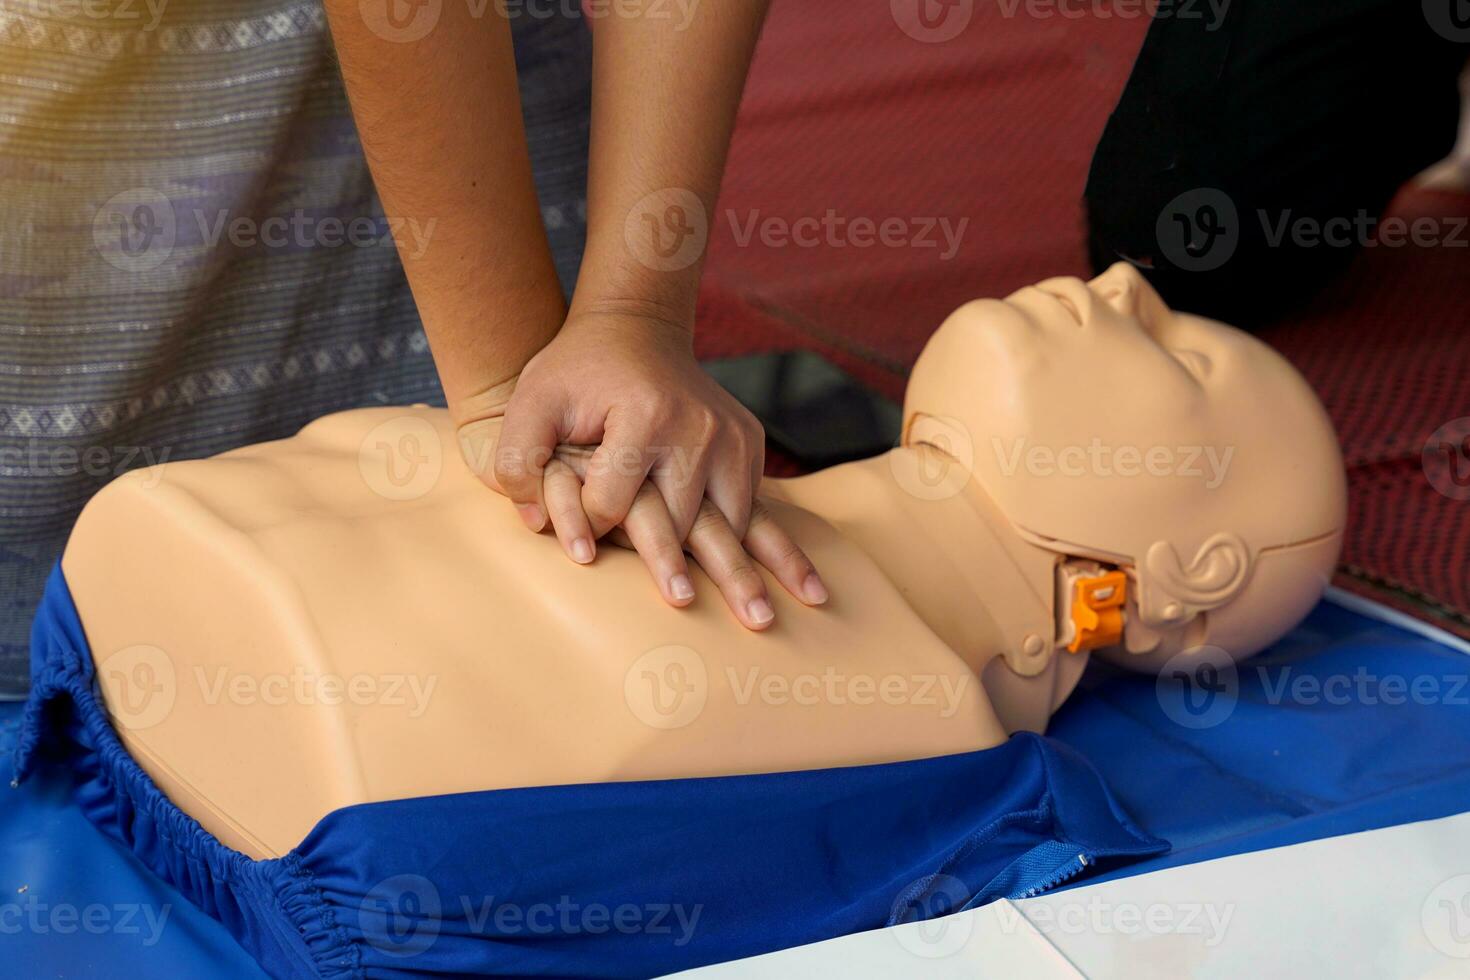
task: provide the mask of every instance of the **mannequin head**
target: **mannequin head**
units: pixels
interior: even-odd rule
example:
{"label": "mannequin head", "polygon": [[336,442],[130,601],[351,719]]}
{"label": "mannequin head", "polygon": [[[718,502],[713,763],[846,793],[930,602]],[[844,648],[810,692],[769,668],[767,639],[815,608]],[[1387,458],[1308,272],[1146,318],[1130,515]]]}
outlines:
{"label": "mannequin head", "polygon": [[1090,282],[1053,278],[999,300],[983,300],[961,307],[938,331],[915,366],[905,403],[905,444],[928,444],[955,455],[970,480],[965,491],[986,493],[1024,541],[1054,556],[1058,566],[1090,561],[1127,577],[1122,641],[1098,652],[1127,666],[1152,670],[1185,649],[1238,661],[1261,650],[1300,620],[1317,600],[1335,565],[1345,518],[1345,483],[1338,445],[1326,413],[1305,381],[1286,360],[1258,339],[1222,324],[1170,310],[1133,267],[1121,263]]}

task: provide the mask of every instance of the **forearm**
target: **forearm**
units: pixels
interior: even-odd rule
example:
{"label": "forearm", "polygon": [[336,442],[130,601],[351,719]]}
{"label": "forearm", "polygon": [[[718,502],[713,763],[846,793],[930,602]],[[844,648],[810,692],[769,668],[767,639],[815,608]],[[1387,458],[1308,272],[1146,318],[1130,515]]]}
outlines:
{"label": "forearm", "polygon": [[[592,130],[588,202],[588,243],[573,303],[573,312],[599,310],[644,314],[685,326],[692,325],[705,236],[692,249],[664,256],[678,241],[676,229],[665,224],[666,215],[683,227],[695,226],[713,212],[740,96],[768,0],[724,0],[690,6],[688,17],[646,14],[609,16],[596,22]],[[703,215],[686,215],[688,223],[667,212],[683,200],[697,200]]]}
{"label": "forearm", "polygon": [[497,387],[510,380],[557,333],[566,311],[540,217],[524,133],[509,24],[491,3],[476,18],[467,4],[445,3],[436,26],[418,41],[388,41],[365,22],[358,0],[326,0],[326,7],[353,112],[376,187],[390,220],[408,219],[423,231],[416,240],[398,239],[399,251],[452,409],[458,415],[477,414],[503,398]]}

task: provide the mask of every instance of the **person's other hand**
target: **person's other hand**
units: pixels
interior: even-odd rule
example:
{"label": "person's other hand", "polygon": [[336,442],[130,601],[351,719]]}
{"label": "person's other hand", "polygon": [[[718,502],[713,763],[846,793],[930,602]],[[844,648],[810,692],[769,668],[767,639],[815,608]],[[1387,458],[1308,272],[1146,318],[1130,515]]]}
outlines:
{"label": "person's other hand", "polygon": [[[826,603],[828,592],[811,561],[758,498],[753,502],[748,527],[742,539],[707,497],[701,503],[691,531],[682,543],[675,535],[674,522],[664,498],[650,481],[643,481],[622,524],[609,534],[610,541],[640,553],[670,604],[685,606],[694,598],[684,553],[686,548],[719,589],[737,619],[749,629],[763,630],[774,621],[774,611],[756,564],[763,566],[793,595],[810,606]],[[582,477],[596,453],[589,448],[562,446],[544,469],[543,500],[554,521],[562,513],[574,516],[581,503]],[[667,583],[682,583],[671,588]]]}
{"label": "person's other hand", "polygon": [[[574,561],[591,562],[596,540],[625,520],[645,479],[651,481],[666,501],[678,540],[686,540],[706,495],[723,514],[738,539],[744,536],[763,469],[765,435],[758,421],[697,365],[690,332],[677,324],[624,314],[586,313],[571,315],[555,338],[526,365],[509,400],[494,462],[496,482],[516,504],[527,526],[539,532],[550,520]],[[543,467],[558,444],[597,446],[587,465],[580,507],[549,515],[542,495]]]}

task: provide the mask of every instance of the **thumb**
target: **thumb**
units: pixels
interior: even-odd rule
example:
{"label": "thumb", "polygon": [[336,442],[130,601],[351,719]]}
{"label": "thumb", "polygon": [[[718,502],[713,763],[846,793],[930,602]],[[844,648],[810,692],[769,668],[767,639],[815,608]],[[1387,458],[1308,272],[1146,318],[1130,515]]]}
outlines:
{"label": "thumb", "polygon": [[494,472],[495,451],[499,441],[504,421],[502,415],[473,421],[458,426],[457,435],[461,457],[469,469],[486,485],[497,492],[507,494],[496,479]]}
{"label": "thumb", "polygon": [[494,472],[494,456],[500,437],[507,406],[517,387],[518,376],[467,397],[449,397],[447,406],[454,421],[462,459],[473,473],[490,488],[502,494],[506,492],[495,479]]}
{"label": "thumb", "polygon": [[490,478],[484,481],[506,495],[515,503],[524,523],[533,531],[541,531],[547,524],[547,513],[542,493],[545,466],[551,459],[561,436],[556,423],[557,414],[546,405],[532,402],[513,405],[504,417],[493,452],[485,455],[492,464]]}

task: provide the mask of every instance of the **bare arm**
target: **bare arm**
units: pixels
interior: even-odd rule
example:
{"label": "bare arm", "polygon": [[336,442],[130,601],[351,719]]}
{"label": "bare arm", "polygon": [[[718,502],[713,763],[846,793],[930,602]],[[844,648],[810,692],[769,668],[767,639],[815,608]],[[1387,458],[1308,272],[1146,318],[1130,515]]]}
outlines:
{"label": "bare arm", "polygon": [[[596,21],[592,142],[589,184],[589,246],[573,304],[574,311],[629,310],[665,319],[691,330],[703,254],[685,268],[649,268],[653,217],[666,247],[674,245],[661,209],[690,194],[712,216],[746,74],[769,0],[687,0],[688,5],[656,4],[640,16],[611,15]],[[687,256],[673,256],[667,265],[681,265]]]}
{"label": "bare arm", "polygon": [[[550,524],[574,561],[592,561],[595,540],[615,528],[644,558],[667,601],[682,606],[693,599],[683,548],[690,547],[745,626],[764,629],[773,616],[755,560],[808,602],[822,602],[826,594],[805,556],[753,501],[763,466],[764,437],[758,421],[700,370],[691,352],[694,309],[706,235],[669,263],[663,255],[669,204],[687,208],[677,225],[704,224],[714,205],[740,94],[767,0],[609,6],[596,22],[587,250],[569,316],[566,312],[540,219],[521,117],[509,24],[497,4],[446,1],[436,24],[419,40],[399,41],[366,20],[357,0],[325,0],[350,98],[376,184],[388,214],[434,223],[427,248],[413,254],[399,247],[453,414],[466,439],[499,429],[494,472],[481,471],[486,480],[515,500],[533,531]],[[548,470],[544,462],[563,444],[597,446],[585,480],[564,464]]]}
{"label": "bare arm", "polygon": [[426,230],[427,245],[420,249],[398,248],[456,421],[479,410],[503,408],[507,385],[561,327],[566,311],[539,213],[524,131],[509,22],[489,3],[444,2],[436,24],[419,40],[394,40],[395,33],[367,20],[359,0],[326,0],[325,4],[353,112],[378,193],[390,218],[411,218]]}
{"label": "bare arm", "polygon": [[[495,471],[501,485],[530,515],[531,526],[545,514],[571,554],[589,554],[586,544],[620,523],[671,601],[686,603],[683,553],[697,519],[703,538],[717,537],[720,548],[690,548],[709,571],[716,552],[729,558],[719,580],[726,599],[747,626],[761,628],[770,621],[765,588],[751,558],[772,569],[784,583],[816,583],[798,594],[817,603],[826,597],[808,562],[761,510],[751,514],[764,462],[764,433],[756,420],[697,367],[692,350],[695,305],[710,221],[750,60],[768,4],[766,0],[691,1],[687,4],[605,5],[594,26],[594,73],[587,248],[568,319],[560,335],[526,370],[508,411]],[[579,499],[571,499],[572,480],[564,470],[549,478],[521,461],[543,458],[558,442],[599,446],[587,468]],[[602,357],[598,380],[577,387],[577,367]],[[649,507],[645,476],[666,507]]]}

